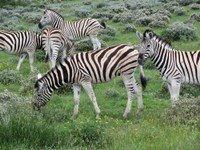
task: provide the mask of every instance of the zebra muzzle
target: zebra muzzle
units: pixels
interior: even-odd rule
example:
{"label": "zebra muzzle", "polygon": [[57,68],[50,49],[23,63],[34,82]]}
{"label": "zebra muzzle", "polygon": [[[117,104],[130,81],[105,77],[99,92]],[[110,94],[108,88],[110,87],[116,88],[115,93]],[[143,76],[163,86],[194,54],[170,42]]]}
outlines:
{"label": "zebra muzzle", "polygon": [[38,27],[41,29],[43,28],[43,26],[39,21]]}
{"label": "zebra muzzle", "polygon": [[145,55],[140,53],[138,59],[139,66],[140,65],[144,65],[145,61],[144,56]]}

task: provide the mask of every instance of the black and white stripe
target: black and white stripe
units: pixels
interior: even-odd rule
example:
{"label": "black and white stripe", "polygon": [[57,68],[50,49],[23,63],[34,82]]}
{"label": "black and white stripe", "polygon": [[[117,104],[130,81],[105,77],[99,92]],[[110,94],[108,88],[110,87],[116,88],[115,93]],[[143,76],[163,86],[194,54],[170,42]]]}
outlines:
{"label": "black and white stripe", "polygon": [[[134,75],[135,70],[138,65],[137,58],[138,60],[138,50],[132,46],[128,45],[116,45],[118,46],[113,46],[103,49],[87,52],[79,53],[69,57],[60,63],[41,78],[36,82],[35,87],[37,89],[35,101],[33,104],[34,108],[40,109],[40,107],[45,105],[50,99],[52,92],[60,87],[65,84],[69,83],[73,83],[74,93],[74,99],[75,103],[74,110],[74,116],[78,115],[78,110],[80,95],[80,85],[84,88],[93,104],[95,108],[96,114],[96,118],[99,118],[100,110],[97,104],[95,95],[92,87],[92,83],[100,83],[111,80],[115,77],[120,75],[124,82],[128,96],[128,100],[127,104],[126,109],[123,115],[126,119],[131,109],[133,94],[136,93],[138,100],[138,112],[140,112],[143,108],[142,93],[136,82]],[[142,81],[146,81],[143,75]],[[146,82],[143,82],[143,86],[145,86]]]}
{"label": "black and white stripe", "polygon": [[36,49],[41,49],[42,46],[41,41],[41,36],[39,33],[31,31],[18,31],[20,32],[12,31],[0,31],[0,51],[3,51],[10,54],[18,54],[20,55],[18,64],[16,69],[19,70],[21,65],[25,58],[28,52],[30,64],[31,70],[32,71],[34,71],[33,63],[34,59],[34,54]]}
{"label": "black and white stripe", "polygon": [[172,100],[174,101],[178,100],[179,96],[181,83],[194,84],[199,84],[200,82],[200,51],[183,51],[177,50],[171,47],[168,43],[164,41],[160,38],[154,33],[150,30],[146,30],[143,34],[137,32],[137,36],[141,39],[139,54],[139,63],[143,65],[147,57],[150,57],[153,63],[160,72],[163,79],[167,83],[171,97]]}
{"label": "black and white stripe", "polygon": [[83,19],[78,21],[67,21],[65,22],[63,17],[52,9],[46,9],[44,12],[44,14],[41,19],[38,25],[40,27],[38,28],[43,28],[44,26],[49,25],[54,28],[58,28],[62,30],[69,39],[73,41],[74,40],[79,40],[84,38],[87,36],[89,36],[93,44],[93,49],[99,49],[101,48],[101,44],[97,38],[97,35],[101,27],[102,28],[106,28],[105,23],[103,22],[100,23],[98,20],[90,18]]}
{"label": "black and white stripe", "polygon": [[75,53],[75,50],[73,42],[66,37],[60,29],[52,28],[47,28],[43,30],[42,37],[42,42],[43,48],[46,52],[46,58],[48,55],[48,59],[50,67],[51,68],[55,67],[56,63],[56,61],[59,62],[61,61],[68,56],[69,56]]}

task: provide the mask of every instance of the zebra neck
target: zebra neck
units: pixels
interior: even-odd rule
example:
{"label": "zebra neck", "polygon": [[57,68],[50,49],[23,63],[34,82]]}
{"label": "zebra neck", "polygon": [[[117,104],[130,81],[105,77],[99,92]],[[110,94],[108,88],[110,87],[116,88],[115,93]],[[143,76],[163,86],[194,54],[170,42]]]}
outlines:
{"label": "zebra neck", "polygon": [[48,88],[54,90],[58,89],[62,86],[66,84],[73,83],[75,82],[75,79],[77,75],[76,71],[77,70],[73,68],[77,68],[67,60],[64,61],[56,65],[56,67],[49,71],[44,77],[46,81]]}
{"label": "zebra neck", "polygon": [[52,22],[52,26],[53,28],[57,28],[63,30],[64,28],[64,20],[61,18],[57,18],[53,19],[55,21]]}
{"label": "zebra neck", "polygon": [[173,64],[173,58],[171,54],[173,53],[173,49],[167,44],[166,43],[157,42],[157,43],[153,45],[155,45],[154,49],[154,53],[151,58],[151,59],[153,63],[156,67],[161,73],[163,76],[165,73],[166,69],[166,67],[167,69],[170,64]]}

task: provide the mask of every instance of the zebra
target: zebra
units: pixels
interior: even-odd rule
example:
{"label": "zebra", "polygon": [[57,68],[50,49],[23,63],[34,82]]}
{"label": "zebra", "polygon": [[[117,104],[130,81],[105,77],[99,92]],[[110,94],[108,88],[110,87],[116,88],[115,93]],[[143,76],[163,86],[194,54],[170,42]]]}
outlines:
{"label": "zebra", "polygon": [[[134,76],[135,69],[138,65],[137,58],[138,60],[138,50],[133,46],[122,44],[108,47],[103,49],[99,49],[94,51],[81,52],[68,57],[58,64],[52,69],[44,75],[37,80],[35,84],[36,91],[34,100],[32,104],[33,105],[33,109],[38,110],[45,105],[49,101],[53,91],[64,85],[68,83],[73,83],[74,99],[74,111],[72,117],[76,117],[78,113],[80,96],[81,85],[88,95],[95,109],[97,119],[100,115],[100,110],[97,103],[96,99],[95,94],[92,87],[92,83],[100,83],[108,81],[119,75],[121,76],[125,85],[128,97],[127,105],[123,117],[127,118],[131,110],[132,100],[134,92],[136,93],[138,100],[138,108],[137,113],[141,112],[143,108],[142,93],[141,89],[138,85]],[[147,86],[145,77],[143,73],[142,67],[140,67],[141,79],[143,87]]]}
{"label": "zebra", "polygon": [[41,19],[38,25],[38,26],[41,30],[44,26],[49,25],[54,28],[58,28],[62,30],[69,39],[73,41],[75,40],[79,40],[84,38],[87,36],[89,36],[93,45],[93,50],[99,49],[101,48],[101,44],[98,39],[97,37],[98,31],[99,33],[100,28],[106,28],[106,26],[104,22],[100,22],[97,20],[92,18],[88,18],[82,19],[78,21],[64,21],[64,17],[55,11],[51,9],[46,9],[44,12],[44,14]]}
{"label": "zebra", "polygon": [[63,32],[59,29],[53,28],[45,28],[42,33],[42,42],[43,48],[46,52],[46,59],[50,60],[49,61],[50,68],[54,68],[56,64],[56,59],[58,62],[63,60],[66,57],[75,53],[74,43],[65,36],[64,36]]}
{"label": "zebra", "polygon": [[3,51],[10,54],[19,54],[19,59],[18,64],[16,70],[20,71],[20,67],[24,60],[28,52],[29,57],[30,67],[32,72],[34,72],[34,68],[33,66],[35,49],[42,49],[41,36],[41,34],[33,31],[0,31],[0,51]]}
{"label": "zebra", "polygon": [[148,29],[142,34],[137,31],[136,33],[137,37],[141,40],[139,51],[139,55],[138,60],[139,64],[142,65],[144,64],[147,57],[150,57],[153,63],[160,72],[162,78],[167,84],[172,102],[174,104],[179,98],[181,83],[192,84],[199,84],[200,82],[200,51],[183,51],[177,50],[171,47],[169,43],[166,42],[160,38],[152,31]]}

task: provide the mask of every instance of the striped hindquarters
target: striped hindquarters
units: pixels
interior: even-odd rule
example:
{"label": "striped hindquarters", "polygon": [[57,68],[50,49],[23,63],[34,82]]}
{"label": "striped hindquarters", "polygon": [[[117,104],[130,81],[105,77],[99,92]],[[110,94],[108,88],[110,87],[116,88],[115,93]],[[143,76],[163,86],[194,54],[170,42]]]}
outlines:
{"label": "striped hindquarters", "polygon": [[11,54],[15,54],[19,53],[26,52],[26,50],[31,50],[36,48],[40,48],[41,44],[41,43],[37,43],[38,40],[39,42],[41,41],[37,39],[41,36],[38,36],[36,32],[28,31],[18,32],[4,31],[0,31],[0,50],[4,50],[6,52]]}
{"label": "striped hindquarters", "polygon": [[199,84],[200,82],[200,51],[187,52],[183,51],[175,51],[174,54],[174,58],[176,58],[176,62],[178,71],[181,73],[182,82],[187,83],[191,83]]}
{"label": "striped hindquarters", "polygon": [[77,40],[81,39],[86,36],[92,35],[96,35],[99,31],[99,30],[102,26],[96,19],[86,18],[88,19],[84,19],[77,21],[73,21],[75,22],[69,21],[65,22],[65,28],[70,39]]}
{"label": "striped hindquarters", "polygon": [[75,51],[74,47],[73,42],[70,41],[63,33],[60,29],[52,28],[45,28],[42,34],[42,42],[43,48],[48,54],[53,55],[54,53],[54,51],[59,51],[57,52],[59,57],[60,58],[56,58],[60,61],[62,57],[63,51],[64,50],[67,56],[71,55],[75,53]]}

